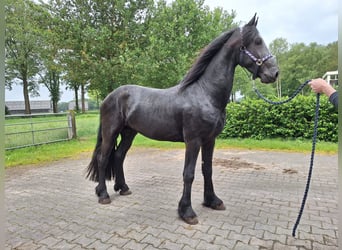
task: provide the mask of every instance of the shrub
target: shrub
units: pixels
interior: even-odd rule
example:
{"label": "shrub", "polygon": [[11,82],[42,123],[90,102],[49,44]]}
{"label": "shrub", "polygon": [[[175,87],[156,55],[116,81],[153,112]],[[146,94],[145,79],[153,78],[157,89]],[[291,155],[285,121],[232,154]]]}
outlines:
{"label": "shrub", "polygon": [[[288,103],[281,105],[271,105],[261,100],[246,99],[239,103],[232,103],[228,104],[227,109],[226,125],[220,136],[222,138],[249,138],[262,139],[266,138],[307,139],[312,139],[316,101],[316,96],[297,96],[295,99]],[[320,101],[320,111],[318,129],[318,139],[324,141],[337,142],[338,138],[337,128],[338,122],[338,116],[336,111],[325,96],[321,96]]]}

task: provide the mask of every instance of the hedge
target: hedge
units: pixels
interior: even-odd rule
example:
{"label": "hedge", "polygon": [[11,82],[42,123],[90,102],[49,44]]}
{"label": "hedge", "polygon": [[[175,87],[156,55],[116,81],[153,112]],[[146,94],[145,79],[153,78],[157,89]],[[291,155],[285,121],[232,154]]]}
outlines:
{"label": "hedge", "polygon": [[[312,139],[314,116],[315,114],[316,96],[298,96],[290,102],[282,105],[272,105],[267,103],[262,100],[246,99],[239,103],[228,103],[227,108],[226,125],[220,136],[222,138],[249,138],[262,139],[266,138],[307,139]],[[337,112],[325,96],[321,96],[320,101],[320,111],[318,127],[318,139],[323,141],[338,142],[338,137],[337,129],[338,123],[338,116]]]}

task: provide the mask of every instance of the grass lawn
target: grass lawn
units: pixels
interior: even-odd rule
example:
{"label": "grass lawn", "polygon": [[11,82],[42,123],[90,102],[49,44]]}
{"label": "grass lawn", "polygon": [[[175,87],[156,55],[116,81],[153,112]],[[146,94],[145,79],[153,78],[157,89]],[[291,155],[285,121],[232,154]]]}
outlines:
{"label": "grass lawn", "polygon": [[[5,164],[6,168],[15,166],[24,165],[41,164],[65,158],[77,158],[83,153],[87,153],[91,154],[95,146],[98,124],[98,114],[86,114],[84,115],[78,115],[76,119],[78,138],[74,140],[19,149],[6,151],[5,154]],[[311,152],[311,141],[307,140],[293,140],[271,139],[264,140],[244,139],[218,139],[216,143],[216,148],[225,149],[246,149],[282,151],[295,152],[302,152],[307,153]],[[166,148],[184,148],[184,143],[162,142],[151,140],[141,135],[137,135],[133,143],[133,147],[151,147],[168,149]],[[318,142],[316,146],[316,151],[321,154],[337,154],[338,147],[338,143]]]}

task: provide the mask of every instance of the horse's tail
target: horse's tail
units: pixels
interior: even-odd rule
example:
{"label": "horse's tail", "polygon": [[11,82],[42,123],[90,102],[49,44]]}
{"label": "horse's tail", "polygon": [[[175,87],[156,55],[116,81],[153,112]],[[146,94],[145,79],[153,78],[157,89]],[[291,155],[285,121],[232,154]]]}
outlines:
{"label": "horse's tail", "polygon": [[[98,182],[99,180],[99,172],[98,159],[101,153],[102,137],[102,131],[101,133],[102,128],[101,121],[99,126],[97,140],[95,148],[92,157],[91,162],[90,162],[86,171],[86,178],[93,181]],[[107,166],[105,168],[105,178],[108,180],[114,179],[115,175],[115,170],[114,168],[116,164],[114,164],[114,153],[116,145],[113,145],[113,148],[107,162]]]}

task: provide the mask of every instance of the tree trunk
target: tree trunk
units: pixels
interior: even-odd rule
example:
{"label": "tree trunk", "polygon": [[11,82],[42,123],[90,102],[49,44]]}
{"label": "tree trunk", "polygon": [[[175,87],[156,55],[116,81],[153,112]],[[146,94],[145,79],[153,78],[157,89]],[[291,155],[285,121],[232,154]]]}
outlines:
{"label": "tree trunk", "polygon": [[26,77],[23,77],[23,91],[25,106],[25,114],[31,114],[31,110],[29,96],[28,86],[28,82]]}
{"label": "tree trunk", "polygon": [[86,112],[85,103],[85,91],[84,84],[82,84],[81,87],[81,99],[82,109],[82,113],[85,113]]}
{"label": "tree trunk", "polygon": [[54,100],[52,100],[53,112],[54,113],[58,113],[58,101]]}
{"label": "tree trunk", "polygon": [[78,97],[78,87],[76,87],[74,88],[75,96],[75,111],[78,112],[79,112],[79,108]]}
{"label": "tree trunk", "polygon": [[53,113],[58,113],[58,102],[60,99],[60,88],[59,90],[60,85],[59,78],[59,74],[55,71],[53,71],[49,73],[49,77],[50,76],[48,87],[47,85],[45,86],[49,89],[52,103],[53,109]]}

